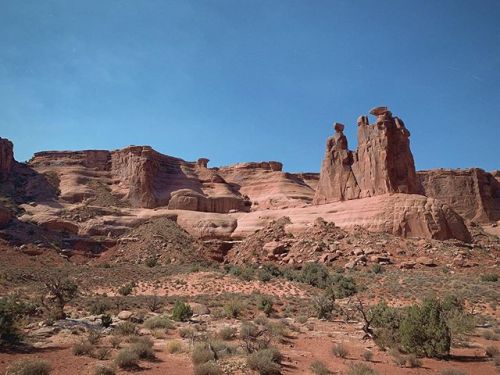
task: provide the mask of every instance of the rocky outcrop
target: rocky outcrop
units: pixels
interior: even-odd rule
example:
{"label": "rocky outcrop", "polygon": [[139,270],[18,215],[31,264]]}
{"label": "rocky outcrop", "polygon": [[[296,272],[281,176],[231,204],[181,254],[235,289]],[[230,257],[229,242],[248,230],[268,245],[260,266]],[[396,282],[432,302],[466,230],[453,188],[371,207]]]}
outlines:
{"label": "rocky outcrop", "polygon": [[326,152],[321,169],[320,178],[313,202],[315,204],[322,204],[331,202],[369,197],[389,193],[419,193],[419,188],[413,158],[409,144],[409,132],[401,119],[394,117],[387,107],[378,107],[371,110],[371,114],[376,116],[375,124],[369,124],[368,116],[360,116],[358,120],[358,147],[356,152],[349,151],[346,137],[343,133],[344,125],[334,123],[335,135],[327,140]]}
{"label": "rocky outcrop", "polygon": [[13,216],[10,210],[0,205],[0,228],[3,227],[9,223]]}
{"label": "rocky outcrop", "polygon": [[317,182],[317,174],[312,173],[296,174],[288,173],[282,171],[282,164],[278,162],[270,161],[269,162],[251,163],[243,163],[217,169],[217,173],[229,184],[242,195],[248,197],[252,204],[252,210],[279,209],[289,207],[299,207],[310,203],[314,195],[314,187]]}
{"label": "rocky outcrop", "polygon": [[233,196],[226,196],[208,197],[188,189],[182,189],[172,193],[172,196],[168,205],[168,209],[175,210],[187,210],[204,212],[225,213],[233,211],[248,211],[251,205],[250,201],[242,199],[241,197]]}
{"label": "rocky outcrop", "polygon": [[232,234],[233,238],[244,238],[267,225],[271,221],[286,216],[292,221],[286,228],[292,233],[300,233],[307,229],[316,219],[321,218],[338,226],[345,229],[352,229],[359,226],[373,232],[382,232],[404,237],[415,237],[430,238],[442,240],[453,238],[459,239],[466,242],[470,241],[470,234],[461,217],[445,204],[438,200],[420,195],[396,193],[320,205],[315,205],[299,208],[266,211],[265,215],[261,212],[253,212],[245,214],[237,213],[231,216],[237,218],[238,223],[237,227]]}
{"label": "rocky outcrop", "polygon": [[429,197],[435,198],[447,204],[460,215],[467,219],[481,223],[485,223],[500,220],[500,183],[493,174],[477,168],[469,169],[441,169],[425,171],[419,171],[417,174],[422,188],[421,193]]}
{"label": "rocky outcrop", "polygon": [[0,138],[0,180],[5,179],[11,171],[14,163],[13,150],[13,143],[7,139]]}

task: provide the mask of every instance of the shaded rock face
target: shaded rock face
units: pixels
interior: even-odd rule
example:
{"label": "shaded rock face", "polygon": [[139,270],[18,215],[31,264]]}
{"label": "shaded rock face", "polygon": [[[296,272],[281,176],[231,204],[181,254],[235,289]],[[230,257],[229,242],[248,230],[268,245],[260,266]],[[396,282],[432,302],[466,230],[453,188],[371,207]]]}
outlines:
{"label": "shaded rock face", "polygon": [[5,179],[11,171],[14,163],[13,150],[13,143],[7,139],[0,138],[0,180]]}
{"label": "shaded rock face", "polygon": [[360,116],[358,120],[358,149],[354,152],[349,151],[346,137],[343,133],[344,125],[335,123],[335,136],[328,138],[325,156],[321,169],[320,178],[313,202],[315,204],[322,204],[331,202],[369,197],[389,193],[419,193],[419,187],[409,141],[410,134],[401,119],[392,116],[391,112],[385,107],[376,107],[370,113],[376,116],[375,124],[369,124],[368,116]]}
{"label": "shaded rock face", "polygon": [[457,170],[447,169],[441,169],[417,172],[418,177],[421,185],[421,193],[429,197],[435,198],[447,204],[460,215],[469,220],[483,223],[500,220],[500,182],[495,177],[494,173],[489,173],[477,168]]}

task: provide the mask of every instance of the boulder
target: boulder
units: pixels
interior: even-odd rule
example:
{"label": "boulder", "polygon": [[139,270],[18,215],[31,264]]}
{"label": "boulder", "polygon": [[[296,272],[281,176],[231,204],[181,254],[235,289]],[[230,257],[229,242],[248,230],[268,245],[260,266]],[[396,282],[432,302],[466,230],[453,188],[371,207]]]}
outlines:
{"label": "boulder", "polygon": [[432,258],[425,256],[421,256],[423,257],[419,257],[416,259],[416,263],[419,264],[429,267],[433,267],[437,266],[437,264]]}
{"label": "boulder", "polygon": [[118,319],[126,321],[132,318],[133,314],[133,312],[126,310],[122,310],[124,311],[120,311],[117,316],[118,318]]}
{"label": "boulder", "polygon": [[13,216],[11,211],[8,209],[0,205],[0,228],[4,226],[9,223]]}

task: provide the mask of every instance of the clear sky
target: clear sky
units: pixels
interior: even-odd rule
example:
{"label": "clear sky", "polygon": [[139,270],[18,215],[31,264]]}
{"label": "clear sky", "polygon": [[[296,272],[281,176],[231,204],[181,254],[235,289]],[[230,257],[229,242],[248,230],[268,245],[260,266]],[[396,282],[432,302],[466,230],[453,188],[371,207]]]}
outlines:
{"label": "clear sky", "polygon": [[283,162],[287,171],[319,171],[326,139],[332,132],[332,121],[344,122],[351,149],[356,147],[356,118],[375,106],[386,105],[405,122],[412,134],[411,143],[417,169],[478,166],[488,170],[500,168],[500,0],[383,1],[339,0],[176,0],[0,0],[0,136],[14,141],[16,160],[28,160],[36,150],[116,149],[129,145],[151,145],[160,152],[190,160],[207,156],[211,167],[245,161],[277,160]]}

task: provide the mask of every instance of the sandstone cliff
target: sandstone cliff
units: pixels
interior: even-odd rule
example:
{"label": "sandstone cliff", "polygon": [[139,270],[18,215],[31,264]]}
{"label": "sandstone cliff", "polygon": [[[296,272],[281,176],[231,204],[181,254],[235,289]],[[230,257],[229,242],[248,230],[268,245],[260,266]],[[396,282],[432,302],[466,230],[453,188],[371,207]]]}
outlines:
{"label": "sandstone cliff", "polygon": [[12,142],[4,138],[0,138],[0,180],[5,179],[10,172],[13,166],[14,161],[13,152],[13,146]]}
{"label": "sandstone cliff", "polygon": [[477,168],[469,169],[441,169],[425,171],[419,171],[418,175],[422,188],[422,194],[438,199],[447,204],[463,217],[469,220],[484,223],[500,220],[500,183],[493,174],[489,173]]}

